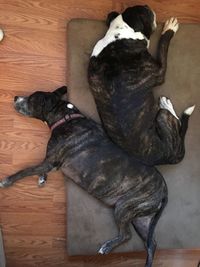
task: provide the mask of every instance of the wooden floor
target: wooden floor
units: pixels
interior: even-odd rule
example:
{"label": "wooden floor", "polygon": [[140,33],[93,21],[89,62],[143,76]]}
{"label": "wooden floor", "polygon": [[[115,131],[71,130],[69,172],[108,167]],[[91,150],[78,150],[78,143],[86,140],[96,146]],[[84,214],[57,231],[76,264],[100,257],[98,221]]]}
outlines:
{"label": "wooden floor", "polygon": [[[38,89],[50,90],[67,83],[67,64],[66,59],[67,52],[66,41],[67,37],[66,26],[68,21],[72,18],[82,18],[105,19],[107,13],[114,9],[120,11],[126,6],[141,3],[147,3],[157,12],[159,21],[163,21],[170,16],[177,16],[181,22],[200,23],[200,0],[160,0],[138,1],[104,0],[0,0],[0,26],[5,30],[5,38],[0,46],[0,177],[4,177],[22,168],[39,162],[43,159],[49,134],[47,127],[38,121],[25,118],[17,114],[13,108],[13,99],[14,95],[26,94]],[[65,266],[72,267],[114,266],[119,267],[144,267],[144,253],[114,254],[108,256],[80,257],[68,258],[66,251],[66,212],[64,180],[60,172],[49,175],[48,183],[45,188],[37,188],[37,177],[28,178],[7,189],[0,190],[0,224],[3,231],[7,263],[7,267],[61,267]],[[192,251],[157,251],[154,266],[171,267],[196,267],[200,257],[200,248]]]}

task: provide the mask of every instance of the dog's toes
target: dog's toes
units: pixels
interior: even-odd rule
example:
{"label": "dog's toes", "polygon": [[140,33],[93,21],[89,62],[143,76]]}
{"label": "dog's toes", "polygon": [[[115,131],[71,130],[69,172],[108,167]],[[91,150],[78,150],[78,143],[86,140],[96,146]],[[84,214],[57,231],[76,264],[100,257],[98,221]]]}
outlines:
{"label": "dog's toes", "polygon": [[108,245],[105,243],[105,244],[101,246],[100,251],[99,249],[98,254],[102,254],[103,255],[108,254],[111,250],[112,248]]}
{"label": "dog's toes", "polygon": [[170,99],[166,97],[162,96],[164,97],[160,97],[160,107],[161,109],[165,109],[169,111],[174,117],[179,120],[179,118],[176,113],[174,109],[173,105]]}
{"label": "dog's toes", "polygon": [[162,33],[163,35],[166,31],[170,30],[174,31],[175,34],[177,32],[179,28],[179,24],[177,18],[171,17],[173,18],[171,18],[165,22],[165,23]]}
{"label": "dog's toes", "polygon": [[40,187],[44,187],[46,183],[47,177],[47,175],[43,175],[39,177],[38,182],[38,186]]}
{"label": "dog's toes", "polygon": [[166,107],[167,103],[167,98],[164,96],[162,96],[161,98],[160,96],[159,103],[160,101],[159,105],[160,103],[160,108],[164,108],[163,109]]}

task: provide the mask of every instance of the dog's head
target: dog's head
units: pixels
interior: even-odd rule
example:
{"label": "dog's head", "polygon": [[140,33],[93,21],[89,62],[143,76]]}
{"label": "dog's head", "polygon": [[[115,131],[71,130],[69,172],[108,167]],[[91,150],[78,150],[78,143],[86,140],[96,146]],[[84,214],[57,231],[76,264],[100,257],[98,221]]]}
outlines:
{"label": "dog's head", "polygon": [[[124,22],[130,26],[135,32],[140,32],[143,34],[149,39],[151,35],[156,28],[157,27],[156,20],[156,15],[154,11],[150,9],[147,5],[143,6],[138,5],[136,6],[127,8],[121,15]],[[106,22],[107,26],[110,27],[111,23],[120,15],[118,12],[112,12],[108,14]]]}
{"label": "dog's head", "polygon": [[[37,91],[29,96],[24,97],[20,96],[15,96],[14,101],[14,106],[17,111],[23,115],[39,119],[46,122],[46,118],[48,114],[49,113],[58,107],[63,103],[63,99],[62,98],[67,92],[67,88],[68,87],[64,86],[59,88],[52,92],[47,92]],[[69,102],[65,101],[66,105],[65,108],[69,109],[69,114],[74,113],[77,109]]]}

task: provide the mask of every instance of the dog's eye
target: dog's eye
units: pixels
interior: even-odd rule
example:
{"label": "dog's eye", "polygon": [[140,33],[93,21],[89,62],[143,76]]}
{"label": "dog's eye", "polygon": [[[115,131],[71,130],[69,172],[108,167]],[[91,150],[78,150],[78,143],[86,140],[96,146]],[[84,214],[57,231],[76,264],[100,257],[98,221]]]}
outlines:
{"label": "dog's eye", "polygon": [[73,109],[74,106],[70,103],[68,103],[67,106],[69,109]]}

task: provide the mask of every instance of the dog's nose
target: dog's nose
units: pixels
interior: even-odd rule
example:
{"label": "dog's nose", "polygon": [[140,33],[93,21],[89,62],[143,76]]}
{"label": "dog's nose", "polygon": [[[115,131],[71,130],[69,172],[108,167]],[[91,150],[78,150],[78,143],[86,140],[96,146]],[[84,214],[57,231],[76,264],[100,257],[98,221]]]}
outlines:
{"label": "dog's nose", "polygon": [[16,102],[18,98],[18,96],[15,96],[14,98],[14,102]]}

